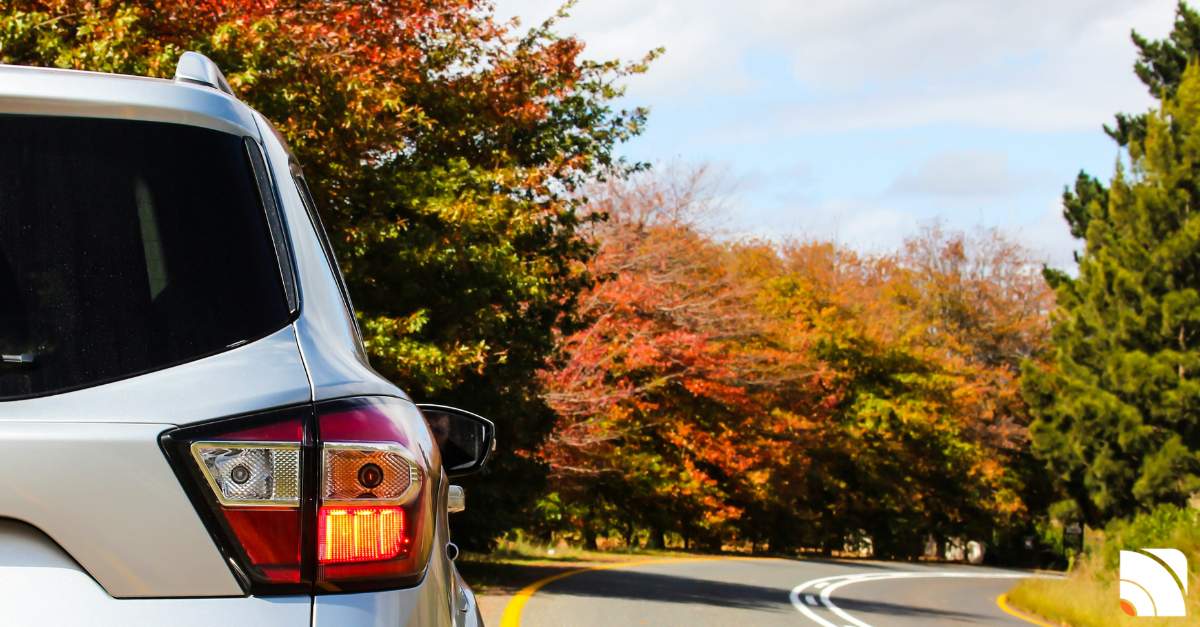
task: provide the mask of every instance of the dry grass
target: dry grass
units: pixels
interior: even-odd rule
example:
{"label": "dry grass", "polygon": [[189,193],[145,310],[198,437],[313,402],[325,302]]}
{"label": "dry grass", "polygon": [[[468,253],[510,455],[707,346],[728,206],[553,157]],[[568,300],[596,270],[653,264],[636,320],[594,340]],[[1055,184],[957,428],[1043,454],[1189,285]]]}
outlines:
{"label": "dry grass", "polygon": [[1129,617],[1120,610],[1117,579],[1106,581],[1090,568],[1080,567],[1067,579],[1032,578],[1020,581],[1009,593],[1008,602],[1013,606],[1052,622],[1073,627],[1173,627],[1200,626],[1200,596],[1194,593],[1200,583],[1195,576],[1189,584],[1188,617],[1173,618]]}
{"label": "dry grass", "polygon": [[[1094,533],[1087,552],[1082,556],[1066,579],[1037,578],[1020,581],[1009,593],[1009,602],[1014,606],[1053,622],[1074,627],[1171,627],[1200,626],[1200,561],[1195,560],[1200,550],[1200,512],[1164,506],[1130,521],[1113,523],[1105,533]],[[1188,616],[1163,618],[1126,616],[1120,609],[1119,578],[1119,551],[1141,548],[1176,548],[1188,556],[1191,567],[1186,602]]]}

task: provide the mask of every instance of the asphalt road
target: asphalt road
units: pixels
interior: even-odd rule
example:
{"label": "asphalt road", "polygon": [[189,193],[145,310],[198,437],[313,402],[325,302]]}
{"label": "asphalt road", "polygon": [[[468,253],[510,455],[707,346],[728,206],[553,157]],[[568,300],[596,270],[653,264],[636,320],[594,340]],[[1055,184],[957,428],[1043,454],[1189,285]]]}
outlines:
{"label": "asphalt road", "polygon": [[972,625],[1027,627],[1031,624],[1003,612],[995,600],[1028,573],[970,566],[769,559],[717,559],[634,565],[578,573],[546,584],[528,599],[521,614],[520,627],[621,627],[625,626],[750,627],[899,627]]}

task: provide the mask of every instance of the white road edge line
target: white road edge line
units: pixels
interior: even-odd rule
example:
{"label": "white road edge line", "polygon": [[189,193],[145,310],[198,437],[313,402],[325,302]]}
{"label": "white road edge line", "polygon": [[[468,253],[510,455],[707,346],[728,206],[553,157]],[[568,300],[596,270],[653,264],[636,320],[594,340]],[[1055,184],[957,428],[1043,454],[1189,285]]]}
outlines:
{"label": "white road edge line", "polygon": [[[853,627],[874,627],[850,615],[833,603],[830,596],[835,589],[848,584],[879,580],[911,578],[999,578],[1018,579],[1034,577],[1056,577],[1052,575],[1035,574],[999,573],[924,572],[914,571],[892,573],[871,573],[855,575],[844,575],[825,577],[808,581],[794,588],[789,595],[793,606],[804,615],[823,627],[839,627],[816,614],[800,601],[801,592],[810,586],[821,590],[820,597],[821,603],[839,617],[853,624]],[[813,595],[804,595],[810,599]],[[852,627],[850,624],[843,627]]]}

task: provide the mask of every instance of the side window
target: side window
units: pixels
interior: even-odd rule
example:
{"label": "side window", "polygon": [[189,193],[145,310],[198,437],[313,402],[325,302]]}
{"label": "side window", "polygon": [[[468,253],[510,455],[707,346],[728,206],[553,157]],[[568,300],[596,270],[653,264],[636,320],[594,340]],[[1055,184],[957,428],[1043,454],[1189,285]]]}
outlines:
{"label": "side window", "polygon": [[352,302],[344,281],[341,270],[317,210],[315,204],[301,170],[297,164],[293,162],[290,167],[294,182],[316,232],[327,261],[332,269],[345,307],[355,325],[355,331],[361,343],[362,336]]}

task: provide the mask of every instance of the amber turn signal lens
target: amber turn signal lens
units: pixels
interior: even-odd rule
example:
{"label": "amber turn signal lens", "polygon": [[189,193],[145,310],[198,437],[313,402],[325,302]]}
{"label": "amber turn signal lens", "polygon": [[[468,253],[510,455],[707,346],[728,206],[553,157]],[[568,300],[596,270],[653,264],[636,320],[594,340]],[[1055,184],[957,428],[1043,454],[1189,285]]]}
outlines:
{"label": "amber turn signal lens", "polygon": [[385,507],[367,506],[363,507],[324,507],[320,510],[318,530],[318,555],[321,563],[335,563],[358,562],[389,559],[407,552],[409,540],[405,535],[405,512],[399,507]]}

